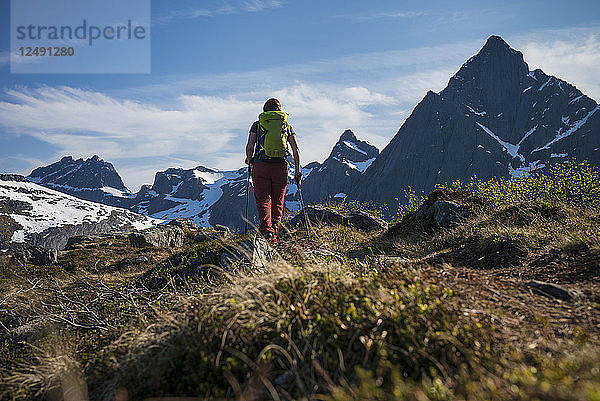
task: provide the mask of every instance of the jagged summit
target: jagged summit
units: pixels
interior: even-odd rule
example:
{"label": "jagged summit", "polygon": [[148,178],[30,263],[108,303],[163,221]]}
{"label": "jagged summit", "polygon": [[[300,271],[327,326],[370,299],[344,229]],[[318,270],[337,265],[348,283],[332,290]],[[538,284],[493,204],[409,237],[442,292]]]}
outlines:
{"label": "jagged summit", "polygon": [[313,165],[310,175],[305,181],[302,188],[306,202],[316,202],[331,198],[345,198],[349,192],[350,188],[356,183],[379,154],[379,149],[365,141],[359,140],[351,130],[345,130],[333,148],[328,158],[320,165]]}
{"label": "jagged summit", "polygon": [[491,35],[487,40],[482,49],[502,48],[514,51],[515,50],[511,49],[507,42],[500,36],[496,35]]}
{"label": "jagged summit", "polygon": [[356,141],[357,139],[354,133],[349,129],[348,129],[344,131],[339,140],[341,141],[348,140],[352,141]]}
{"label": "jagged summit", "polygon": [[416,107],[392,140],[366,172],[363,179],[350,196],[362,200],[375,200],[390,204],[400,197],[404,188],[410,187],[416,191],[429,191],[437,184],[469,179],[474,175],[481,179],[495,177],[526,174],[533,169],[571,158],[600,164],[600,105],[563,80],[546,74],[541,70],[530,71],[522,53],[512,48],[500,36],[491,36],[478,53],[465,62],[439,94],[429,91]]}
{"label": "jagged summit", "polygon": [[449,81],[448,85],[440,94],[444,97],[476,107],[482,104],[494,104],[493,98],[499,98],[504,102],[508,96],[513,101],[519,96],[522,86],[529,72],[529,68],[523,57],[523,53],[511,48],[500,36],[491,36],[477,54],[464,63],[459,70]]}
{"label": "jagged summit", "polygon": [[120,191],[129,192],[119,175],[112,164],[103,160],[97,155],[95,155],[85,160],[83,158],[75,159],[71,155],[62,157],[60,161],[47,166],[34,169],[28,178],[33,182],[52,187],[60,186],[78,189],[101,189],[106,187]]}

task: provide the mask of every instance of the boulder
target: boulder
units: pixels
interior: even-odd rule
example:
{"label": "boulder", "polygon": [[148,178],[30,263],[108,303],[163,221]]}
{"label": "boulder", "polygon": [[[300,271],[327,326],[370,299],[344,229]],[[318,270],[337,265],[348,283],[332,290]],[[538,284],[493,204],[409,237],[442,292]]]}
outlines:
{"label": "boulder", "polygon": [[182,218],[178,218],[168,222],[167,225],[174,226],[184,229],[191,230],[198,230],[198,226],[190,220],[188,219]]}
{"label": "boulder", "polygon": [[55,249],[46,249],[38,246],[26,244],[13,244],[11,249],[13,257],[23,263],[32,264],[38,266],[42,266],[56,264],[58,260],[58,251]]}
{"label": "boulder", "polygon": [[109,239],[122,239],[127,238],[126,235],[110,234],[99,234],[95,235],[77,235],[69,238],[66,243],[65,250],[71,250],[81,248],[90,248],[104,246],[112,246],[112,242],[101,242],[102,240]]}
{"label": "boulder", "polygon": [[223,253],[220,258],[220,266],[227,271],[233,272],[241,269],[246,270],[253,270],[266,269],[267,263],[274,260],[277,255],[275,251],[269,244],[267,240],[258,235],[254,237],[239,243],[233,248]]}
{"label": "boulder", "polygon": [[438,200],[430,204],[426,202],[422,205],[413,213],[408,215],[403,219],[403,223],[409,223],[419,221],[426,226],[447,228],[459,222],[469,215],[469,209],[454,202],[445,200]]}
{"label": "boulder", "polygon": [[159,226],[141,231],[137,231],[129,234],[129,241],[133,248],[141,248],[149,246],[172,248],[178,248],[182,247],[184,239],[184,232],[182,228],[171,225],[159,225]]}
{"label": "boulder", "polygon": [[568,289],[558,285],[550,283],[532,280],[526,283],[526,286],[543,295],[562,300],[568,300],[585,298],[584,294],[576,290]]}
{"label": "boulder", "polygon": [[310,223],[315,224],[341,225],[350,226],[369,232],[387,229],[387,223],[381,219],[362,211],[351,212],[346,215],[332,208],[317,206],[307,206],[290,221],[290,226],[295,227],[304,224],[304,212]]}
{"label": "boulder", "polygon": [[212,229],[202,228],[194,238],[194,242],[198,243],[216,240],[229,238],[231,235],[229,228],[219,225],[215,225]]}

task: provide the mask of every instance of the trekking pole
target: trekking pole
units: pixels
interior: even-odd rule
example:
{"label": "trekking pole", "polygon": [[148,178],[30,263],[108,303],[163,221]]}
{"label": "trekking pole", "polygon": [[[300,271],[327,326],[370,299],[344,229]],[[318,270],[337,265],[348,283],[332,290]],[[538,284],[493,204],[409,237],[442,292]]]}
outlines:
{"label": "trekking pole", "polygon": [[248,230],[248,223],[249,217],[248,217],[249,197],[250,178],[251,176],[251,162],[248,166],[248,176],[247,180],[246,197],[245,219],[245,226],[244,235],[246,235]]}
{"label": "trekking pole", "polygon": [[300,186],[298,184],[298,189],[299,193],[300,201],[302,208],[302,212],[304,216],[305,224],[307,233],[307,237],[310,241],[310,236],[309,221],[307,216],[305,207]]}

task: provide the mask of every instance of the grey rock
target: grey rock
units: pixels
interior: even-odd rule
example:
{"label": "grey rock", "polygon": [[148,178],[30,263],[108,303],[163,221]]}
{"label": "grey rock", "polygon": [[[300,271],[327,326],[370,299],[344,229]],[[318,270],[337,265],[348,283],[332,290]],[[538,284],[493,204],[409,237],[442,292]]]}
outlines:
{"label": "grey rock", "polygon": [[537,292],[550,297],[562,300],[567,300],[580,299],[586,296],[581,292],[563,287],[555,284],[533,280],[526,283],[526,286],[532,289]]}
{"label": "grey rock", "polygon": [[[104,234],[100,234],[92,235],[77,235],[69,238],[64,249],[69,250],[80,248],[95,247],[101,246],[98,243],[103,240],[108,239],[122,239],[127,237],[125,235],[111,234]],[[108,241],[102,243],[102,246],[112,246],[113,242]]]}
{"label": "grey rock", "polygon": [[27,244],[13,244],[10,250],[14,258],[22,262],[39,266],[50,265],[56,264],[58,261],[58,251],[55,249],[45,249],[41,247]]}
{"label": "grey rock", "polygon": [[355,211],[348,214],[349,221],[350,225],[360,230],[370,232],[374,231],[385,230],[388,228],[388,224],[383,220],[377,217],[365,212],[361,211]]}
{"label": "grey rock", "polygon": [[137,231],[129,234],[130,245],[136,248],[141,248],[149,246],[172,248],[179,248],[183,246],[184,236],[184,231],[180,227],[172,226],[165,226],[163,225],[141,231]]}
{"label": "grey rock", "polygon": [[90,223],[86,222],[75,225],[66,225],[58,227],[51,227],[39,233],[32,233],[27,236],[28,243],[48,249],[64,250],[67,245],[69,238],[77,236],[94,235],[104,233],[121,234],[134,230],[130,220],[135,217],[131,212],[124,210],[114,210],[106,219],[99,222]]}
{"label": "grey rock", "polygon": [[410,224],[418,222],[426,228],[437,227],[448,228],[466,218],[469,214],[469,209],[454,202],[443,200],[436,200],[432,204],[426,200],[414,213],[410,214],[403,218],[402,224]]}
{"label": "grey rock", "polygon": [[268,241],[260,236],[256,236],[238,244],[231,249],[223,253],[220,258],[220,266],[224,269],[231,272],[242,270],[252,271],[257,270],[266,269],[268,263],[273,261],[277,256],[276,251],[269,245]]}
{"label": "grey rock", "polygon": [[183,218],[178,218],[168,222],[167,225],[179,227],[183,229],[192,230],[196,230],[198,229],[197,225],[192,222],[191,220]]}
{"label": "grey rock", "polygon": [[15,174],[0,174],[0,181],[7,181],[24,182],[28,182],[27,178],[21,175]]}
{"label": "grey rock", "polygon": [[220,225],[216,225],[212,228],[202,228],[196,236],[193,241],[198,243],[203,242],[225,239],[231,237],[231,232],[228,227]]}
{"label": "grey rock", "polygon": [[449,201],[439,200],[434,203],[432,207],[433,211],[433,221],[434,225],[442,227],[449,227],[467,217],[469,213],[468,208],[462,206],[456,203]]}
{"label": "grey rock", "polygon": [[91,236],[85,235],[78,235],[76,236],[70,237],[67,241],[67,242],[64,249],[67,250],[71,250],[73,249],[85,247],[96,240],[98,237]]}
{"label": "grey rock", "polygon": [[328,207],[314,206],[306,206],[304,210],[297,214],[290,222],[290,226],[295,227],[304,224],[304,212],[311,224],[343,225],[347,226],[351,226],[361,230],[369,232],[387,229],[388,226],[386,222],[376,217],[361,211],[343,214],[334,209]]}

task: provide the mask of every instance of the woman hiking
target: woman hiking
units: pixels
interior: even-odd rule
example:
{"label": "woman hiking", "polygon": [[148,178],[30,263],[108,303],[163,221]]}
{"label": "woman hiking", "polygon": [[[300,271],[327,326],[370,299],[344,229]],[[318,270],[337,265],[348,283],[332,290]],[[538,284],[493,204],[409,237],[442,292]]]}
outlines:
{"label": "woman hiking", "polygon": [[251,165],[252,177],[255,198],[260,222],[259,231],[265,238],[277,245],[278,239],[278,231],[284,207],[284,202],[288,176],[287,160],[288,152],[288,143],[291,148],[294,160],[295,174],[294,178],[297,185],[300,186],[302,177],[300,166],[300,160],[299,151],[294,130],[287,120],[287,114],[283,112],[279,100],[271,98],[263,105],[263,112],[250,128],[246,151],[246,164]]}

